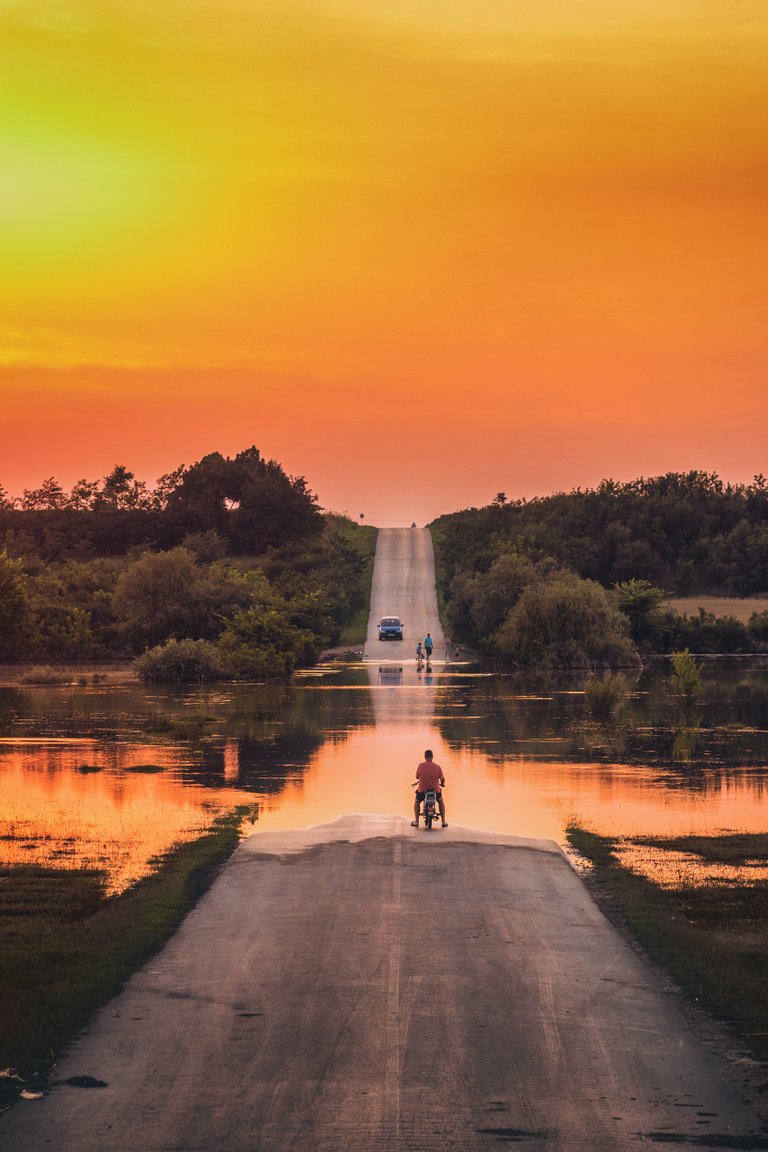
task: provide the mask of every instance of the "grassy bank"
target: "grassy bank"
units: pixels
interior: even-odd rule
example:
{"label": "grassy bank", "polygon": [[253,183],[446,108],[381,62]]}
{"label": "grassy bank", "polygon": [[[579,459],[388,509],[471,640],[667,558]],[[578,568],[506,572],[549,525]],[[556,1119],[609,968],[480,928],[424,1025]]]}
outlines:
{"label": "grassy bank", "polygon": [[[686,997],[700,1004],[716,1017],[726,1022],[748,1051],[768,1069],[768,892],[764,881],[750,882],[738,873],[768,860],[768,834],[725,835],[712,837],[634,838],[627,842],[599,836],[576,826],[568,829],[569,843],[594,865],[594,883],[653,959],[665,968]],[[621,860],[622,845],[651,850],[660,878],[659,883],[629,869]],[[696,882],[685,878],[692,868],[699,871]]]}
{"label": "grassy bank", "polygon": [[346,621],[338,641],[340,646],[365,644],[369,614],[374,555],[377,541],[378,529],[372,526],[359,524],[346,518],[329,515],[328,519],[334,529],[358,554],[364,562],[364,568],[360,580],[360,605],[351,617]]}
{"label": "grassy bank", "polygon": [[447,624],[446,613],[446,594],[449,581],[449,568],[447,563],[443,546],[443,534],[440,528],[434,524],[429,526],[432,537],[435,562],[436,586],[438,609],[442,626],[447,635],[451,632]]}
{"label": "grassy bank", "polygon": [[[157,871],[117,896],[104,898],[104,874],[92,871],[72,871],[26,866],[0,868],[0,1068],[15,1068],[23,1078],[34,1081],[44,1076],[95,1010],[116,994],[131,974],[164,944],[210,884],[239,841],[239,827],[245,811],[240,809],[218,820],[204,836],[174,848],[157,862]],[[0,1080],[0,1107],[16,1097],[23,1084],[5,1077]]]}

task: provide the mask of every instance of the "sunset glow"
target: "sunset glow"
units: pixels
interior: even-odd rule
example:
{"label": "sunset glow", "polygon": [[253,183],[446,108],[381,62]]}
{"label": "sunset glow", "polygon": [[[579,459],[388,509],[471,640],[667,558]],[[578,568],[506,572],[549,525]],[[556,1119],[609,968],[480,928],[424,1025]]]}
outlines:
{"label": "sunset glow", "polygon": [[380,523],[405,523],[492,499],[500,488],[512,497],[672,470],[702,468],[742,482],[765,470],[768,228],[768,24],[763,3],[673,0],[482,0],[471,6],[457,0],[282,0],[1,0],[0,144],[5,161],[0,204],[0,482],[13,495],[53,474],[66,486],[124,463],[146,481],[215,449],[232,454],[252,444],[308,479],[323,505]]}

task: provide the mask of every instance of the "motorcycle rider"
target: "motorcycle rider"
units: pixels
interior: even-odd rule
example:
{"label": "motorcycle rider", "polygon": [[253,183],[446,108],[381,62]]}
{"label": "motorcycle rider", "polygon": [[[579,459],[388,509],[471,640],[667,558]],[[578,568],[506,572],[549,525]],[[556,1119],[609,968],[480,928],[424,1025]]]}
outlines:
{"label": "motorcycle rider", "polygon": [[442,767],[434,761],[432,750],[427,749],[424,754],[424,759],[416,768],[417,790],[415,795],[414,812],[415,819],[410,823],[414,828],[419,826],[420,805],[423,801],[427,791],[435,791],[443,828],[447,827],[445,807],[442,790],[446,782]]}

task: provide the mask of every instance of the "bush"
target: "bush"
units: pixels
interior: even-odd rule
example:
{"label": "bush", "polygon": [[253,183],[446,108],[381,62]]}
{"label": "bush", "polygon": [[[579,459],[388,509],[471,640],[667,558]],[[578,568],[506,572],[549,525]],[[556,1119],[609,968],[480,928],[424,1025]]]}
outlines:
{"label": "bush", "polygon": [[748,625],[748,630],[755,644],[764,652],[768,647],[768,611],[751,613]]}
{"label": "bush", "polygon": [[600,677],[590,677],[585,686],[585,695],[590,714],[596,719],[605,720],[611,717],[626,694],[629,685],[626,677],[621,674],[607,673]]}
{"label": "bush", "polygon": [[21,683],[36,686],[56,686],[68,683],[71,679],[71,675],[67,672],[48,666],[35,666],[22,673],[19,678]]}
{"label": "bush", "polygon": [[163,644],[147,650],[135,661],[134,666],[140,678],[145,681],[156,682],[197,682],[228,678],[230,671],[225,659],[214,645],[206,641],[185,639],[180,641],[170,640]]}
{"label": "bush", "polygon": [[673,693],[681,698],[687,704],[693,704],[700,694],[702,689],[702,684],[696,661],[687,649],[686,649],[672,654],[673,675],[670,679],[670,687]]}
{"label": "bush", "polygon": [[312,663],[317,659],[321,646],[317,636],[294,625],[288,617],[288,608],[284,601],[281,606],[276,602],[272,605],[263,603],[239,612],[227,625],[220,639],[220,651],[234,674],[240,678],[261,679],[288,676],[297,666]]}
{"label": "bush", "polygon": [[604,589],[592,581],[584,581],[571,572],[559,572],[547,580],[527,587],[494,638],[499,653],[507,659],[526,667],[537,666],[543,669],[594,669],[639,666],[639,658],[628,632],[628,622]]}

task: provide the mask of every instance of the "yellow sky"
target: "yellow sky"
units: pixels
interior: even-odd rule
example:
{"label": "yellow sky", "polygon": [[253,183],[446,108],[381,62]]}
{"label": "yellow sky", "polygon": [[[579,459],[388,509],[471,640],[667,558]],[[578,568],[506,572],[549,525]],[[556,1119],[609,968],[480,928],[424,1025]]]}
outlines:
{"label": "yellow sky", "polygon": [[[491,498],[499,488],[520,495],[670,469],[703,467],[739,480],[765,469],[766,269],[768,265],[768,13],[762,0],[543,0],[535,2],[215,0],[0,1],[0,145],[4,162],[0,202],[0,482],[13,492],[55,473],[65,484],[123,462],[148,479],[214,449],[233,452],[253,443],[309,478],[324,504],[353,511],[361,501],[373,521],[404,522]],[[414,491],[413,474],[429,438],[451,465]]]}

